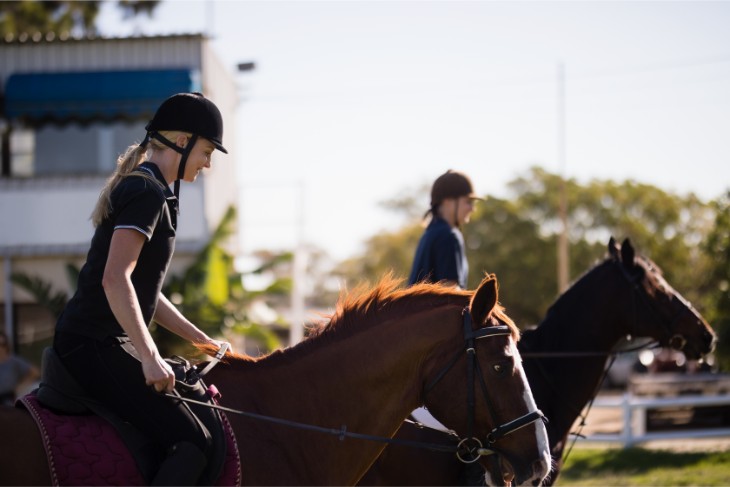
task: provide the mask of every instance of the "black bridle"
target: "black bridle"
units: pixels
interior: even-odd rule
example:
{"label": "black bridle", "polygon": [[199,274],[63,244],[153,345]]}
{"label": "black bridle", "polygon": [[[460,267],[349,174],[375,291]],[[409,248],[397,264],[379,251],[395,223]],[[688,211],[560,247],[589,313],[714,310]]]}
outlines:
{"label": "black bridle", "polygon": [[[649,266],[641,272],[632,276],[621,261],[615,261],[621,272],[630,285],[632,290],[631,296],[632,300],[632,313],[634,321],[632,328],[637,335],[639,326],[638,311],[637,301],[641,301],[653,316],[657,318],[657,322],[662,326],[665,339],[664,343],[668,346],[676,350],[681,350],[687,345],[687,339],[681,334],[673,331],[675,325],[686,312],[692,313],[692,306],[678,295],[675,290],[672,294],[672,298],[681,301],[683,305],[681,310],[668,320],[657,308],[642,284],[642,279],[647,272],[653,272],[653,267]],[[662,339],[658,341],[662,344]]]}
{"label": "black bridle", "polygon": [[[347,431],[345,424],[340,429],[322,427],[221,406],[216,403],[199,401],[175,394],[166,393],[165,395],[176,400],[195,404],[251,418],[305,430],[314,431],[337,436],[342,442],[346,437],[446,452],[455,453],[458,459],[464,463],[473,463],[483,456],[502,453],[492,446],[502,438],[538,420],[548,421],[540,410],[533,411],[508,422],[495,427],[485,438],[485,445],[473,435],[473,429],[475,414],[475,400],[474,381],[476,371],[489,413],[494,423],[496,418],[495,409],[490,399],[478,360],[476,360],[476,340],[490,337],[511,335],[511,329],[507,326],[493,326],[472,330],[472,320],[470,311],[466,307],[462,313],[465,345],[424,390],[423,397],[448,373],[464,352],[467,356],[467,437],[461,439],[456,446],[451,446],[384,437]],[[211,397],[216,397],[217,391],[214,386],[209,386]],[[206,373],[210,370],[211,364],[204,369]],[[221,358],[217,353],[215,363]]]}
{"label": "black bridle", "polygon": [[462,311],[465,347],[463,351],[459,351],[440,373],[424,388],[423,399],[451,369],[461,356],[466,352],[467,368],[467,420],[466,437],[460,440],[456,455],[462,463],[472,463],[478,460],[480,456],[499,454],[499,450],[494,448],[494,444],[502,438],[538,420],[548,421],[540,410],[533,411],[508,422],[495,427],[486,435],[484,443],[473,434],[476,407],[475,398],[475,377],[479,377],[479,384],[492,422],[496,424],[496,410],[491,400],[481,367],[476,356],[476,344],[478,339],[500,336],[510,336],[512,332],[510,328],[504,325],[483,327],[476,330],[472,330],[472,318],[468,307]]}
{"label": "black bridle", "polygon": [[638,302],[642,302],[649,313],[656,317],[666,340],[657,340],[630,348],[620,350],[602,351],[576,351],[554,352],[541,352],[521,351],[522,359],[529,358],[580,358],[604,356],[605,357],[634,352],[649,348],[657,348],[662,346],[662,342],[676,350],[682,350],[688,341],[682,334],[674,332],[673,328],[686,312],[692,313],[693,308],[691,304],[683,299],[675,291],[671,297],[680,301],[684,306],[670,320],[658,310],[646,289],[642,285],[642,279],[647,270],[635,275],[630,274],[621,261],[614,260],[613,264],[619,269],[621,275],[628,282],[631,302],[631,322],[629,326],[630,335],[634,337],[641,336],[639,321]]}
{"label": "black bridle", "polygon": [[[648,292],[641,283],[647,272],[653,272],[653,267],[649,266],[641,272],[632,275],[621,260],[613,260],[613,264],[618,268],[622,277],[628,282],[631,300],[631,312],[632,322],[629,326],[632,337],[640,336],[638,302],[642,303],[657,320],[662,329],[666,344],[677,350],[682,350],[687,342],[686,338],[682,335],[673,331],[675,325],[686,312],[692,313],[692,306],[674,292],[672,297],[681,301],[684,305],[681,310],[669,319],[657,309]],[[601,356],[607,357],[601,376],[587,404],[580,408],[566,402],[566,406],[570,407],[577,411],[581,420],[578,426],[578,431],[572,433],[574,439],[564,456],[563,461],[568,457],[578,437],[582,436],[581,432],[586,423],[587,417],[617,355],[648,349],[661,347],[662,339],[626,349],[606,351],[568,352],[522,352],[522,357],[535,359],[544,358],[581,358]],[[537,369],[555,392],[560,394],[540,360],[535,360]]]}

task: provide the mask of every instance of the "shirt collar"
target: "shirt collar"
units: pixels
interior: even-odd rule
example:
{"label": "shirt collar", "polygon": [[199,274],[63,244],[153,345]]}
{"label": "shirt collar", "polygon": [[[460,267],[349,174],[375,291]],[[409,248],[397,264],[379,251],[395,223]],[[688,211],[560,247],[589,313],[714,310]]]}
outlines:
{"label": "shirt collar", "polygon": [[174,197],[171,191],[168,184],[164,178],[159,168],[154,162],[146,161],[139,165],[137,169],[144,171],[155,177],[163,185],[165,196],[169,199]]}
{"label": "shirt collar", "polygon": [[171,209],[171,213],[173,216],[173,227],[177,227],[177,216],[179,213],[179,205],[178,198],[173,194],[159,168],[155,163],[146,160],[135,169],[143,171],[153,176],[162,184],[164,196],[165,196],[167,203]]}

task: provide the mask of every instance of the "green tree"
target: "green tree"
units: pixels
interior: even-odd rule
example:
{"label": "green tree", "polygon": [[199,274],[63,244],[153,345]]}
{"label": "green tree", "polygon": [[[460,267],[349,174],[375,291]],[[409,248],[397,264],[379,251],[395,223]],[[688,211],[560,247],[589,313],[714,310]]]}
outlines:
{"label": "green tree", "polygon": [[[44,36],[51,34],[62,37],[75,34],[88,35],[95,35],[99,33],[96,27],[96,21],[102,2],[98,0],[78,1],[70,0],[60,1],[46,0],[42,1],[20,0],[13,0],[0,2],[0,34],[4,37],[17,37],[22,35],[37,36]],[[160,0],[119,0],[118,5],[123,12],[123,18],[129,18],[144,13],[150,16],[158,4]]]}
{"label": "green tree", "polygon": [[[705,277],[711,268],[711,262],[699,245],[712,227],[715,210],[693,195],[679,196],[649,185],[628,181],[621,182],[594,180],[585,185],[571,179],[566,181],[569,229],[571,279],[575,280],[605,255],[606,244],[611,236],[621,239],[629,237],[641,253],[657,262],[667,278],[681,294],[697,304],[702,313],[712,305],[712,299],[706,291]],[[508,184],[513,196],[507,200],[488,196],[486,201],[478,203],[470,223],[463,228],[470,268],[470,287],[474,288],[485,272],[496,274],[500,282],[500,297],[508,312],[521,327],[537,324],[558,295],[557,276],[557,236],[562,227],[558,215],[561,177],[535,167]],[[339,271],[349,279],[375,281],[386,272],[407,276],[422,228],[413,223],[415,198],[402,197],[390,207],[410,217],[409,223],[398,231],[380,234],[368,240],[364,254],[342,264]]]}
{"label": "green tree", "polygon": [[730,317],[730,190],[713,203],[716,217],[714,226],[703,245],[703,249],[712,261],[711,271],[707,276],[705,288],[711,297],[712,306],[708,314],[707,318],[713,326],[719,337],[716,355],[721,369],[726,371],[730,370]]}
{"label": "green tree", "polygon": [[[239,333],[258,342],[263,352],[281,347],[280,339],[264,324],[257,323],[250,319],[248,309],[252,301],[261,295],[272,296],[286,295],[292,289],[287,279],[276,279],[267,289],[257,292],[249,292],[244,289],[241,274],[235,271],[233,258],[224,248],[225,241],[232,233],[236,215],[235,207],[230,207],[204,248],[196,255],[191,264],[178,275],[169,275],[163,291],[188,319],[212,336],[228,336]],[[69,300],[65,292],[53,290],[52,285],[40,277],[27,275],[23,273],[16,273],[11,276],[13,282],[34,296],[37,303],[48,310],[54,317],[58,317]],[[196,353],[191,347],[176,336],[153,323],[150,328],[163,355],[178,354],[188,356]],[[290,260],[290,255],[273,255],[270,261],[253,273]],[[75,290],[79,271],[74,265],[68,263],[67,271],[71,287]]]}
{"label": "green tree", "polygon": [[[193,262],[179,275],[171,275],[163,288],[163,292],[187,318],[208,334],[212,336],[225,336],[229,334],[242,334],[259,342],[263,351],[269,351],[279,347],[280,343],[276,335],[263,324],[252,322],[248,312],[248,306],[252,300],[262,293],[279,294],[288,292],[292,286],[277,280],[267,289],[258,293],[247,292],[243,286],[242,275],[235,270],[233,256],[225,250],[224,246],[227,239],[233,234],[236,218],[236,209],[230,206],[205,247],[197,254]],[[194,351],[191,346],[175,335],[154,324],[151,329],[162,350],[167,354],[193,355]],[[279,260],[273,259],[272,266]]]}
{"label": "green tree", "polygon": [[420,224],[411,224],[401,229],[393,232],[384,232],[367,239],[364,245],[366,251],[361,255],[344,261],[337,268],[335,273],[346,280],[349,286],[354,286],[364,281],[376,282],[384,275],[391,272],[397,277],[408,278],[414,252],[423,229]]}
{"label": "green tree", "polygon": [[[714,211],[710,204],[703,202],[693,194],[682,196],[666,192],[656,187],[628,180],[620,183],[608,180],[593,180],[584,186],[571,179],[566,182],[567,189],[571,271],[573,278],[585,269],[585,256],[581,255],[581,243],[598,244],[603,248],[611,235],[618,238],[629,237],[639,251],[659,264],[668,280],[686,297],[699,305],[707,305],[704,290],[699,284],[711,266],[708,257],[701,251],[700,244],[713,226]],[[542,234],[547,237],[556,235],[559,228],[558,211],[561,177],[533,167],[527,175],[509,183],[515,193],[520,215],[538,223]]]}
{"label": "green tree", "polygon": [[[485,273],[495,273],[499,279],[501,302],[518,325],[524,328],[538,323],[558,294],[556,275],[557,257],[557,240],[555,235],[544,232],[539,221],[533,220],[529,206],[523,205],[519,198],[513,201],[490,197],[479,204],[470,222],[464,229],[470,268],[470,288],[474,287]],[[586,269],[605,248],[605,244],[593,244],[580,240],[571,244],[571,268]]]}
{"label": "green tree", "polygon": [[[10,277],[11,281],[33,296],[33,297],[40,306],[48,310],[55,319],[60,315],[68,301],[68,296],[66,292],[54,290],[52,285],[43,279],[37,276],[30,276],[24,273],[13,273]],[[67,277],[72,288],[75,288],[78,280],[79,273],[79,269],[71,263],[66,263],[66,270]]]}

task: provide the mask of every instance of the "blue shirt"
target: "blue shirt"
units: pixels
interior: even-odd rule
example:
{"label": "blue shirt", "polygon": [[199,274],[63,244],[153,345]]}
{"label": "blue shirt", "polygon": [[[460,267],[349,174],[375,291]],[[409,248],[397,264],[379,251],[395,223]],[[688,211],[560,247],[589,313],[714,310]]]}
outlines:
{"label": "blue shirt", "polygon": [[466,257],[463,235],[457,227],[451,227],[445,219],[438,217],[434,217],[426,229],[419,242],[415,255],[409,280],[409,285],[422,281],[435,282],[446,280],[456,282],[462,289],[466,289],[468,274],[468,265]]}

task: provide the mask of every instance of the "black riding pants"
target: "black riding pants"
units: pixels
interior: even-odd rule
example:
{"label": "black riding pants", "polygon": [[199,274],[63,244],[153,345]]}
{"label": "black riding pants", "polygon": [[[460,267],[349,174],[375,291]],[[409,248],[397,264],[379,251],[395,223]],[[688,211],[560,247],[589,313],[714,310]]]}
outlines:
{"label": "black riding pants", "polygon": [[211,446],[210,434],[185,404],[162,395],[146,384],[140,361],[120,346],[118,339],[112,338],[102,341],[69,333],[57,333],[54,340],[54,347],[67,369],[88,394],[99,401],[123,419],[133,425],[163,448],[168,449],[177,443],[184,441],[192,442],[207,457]]}

